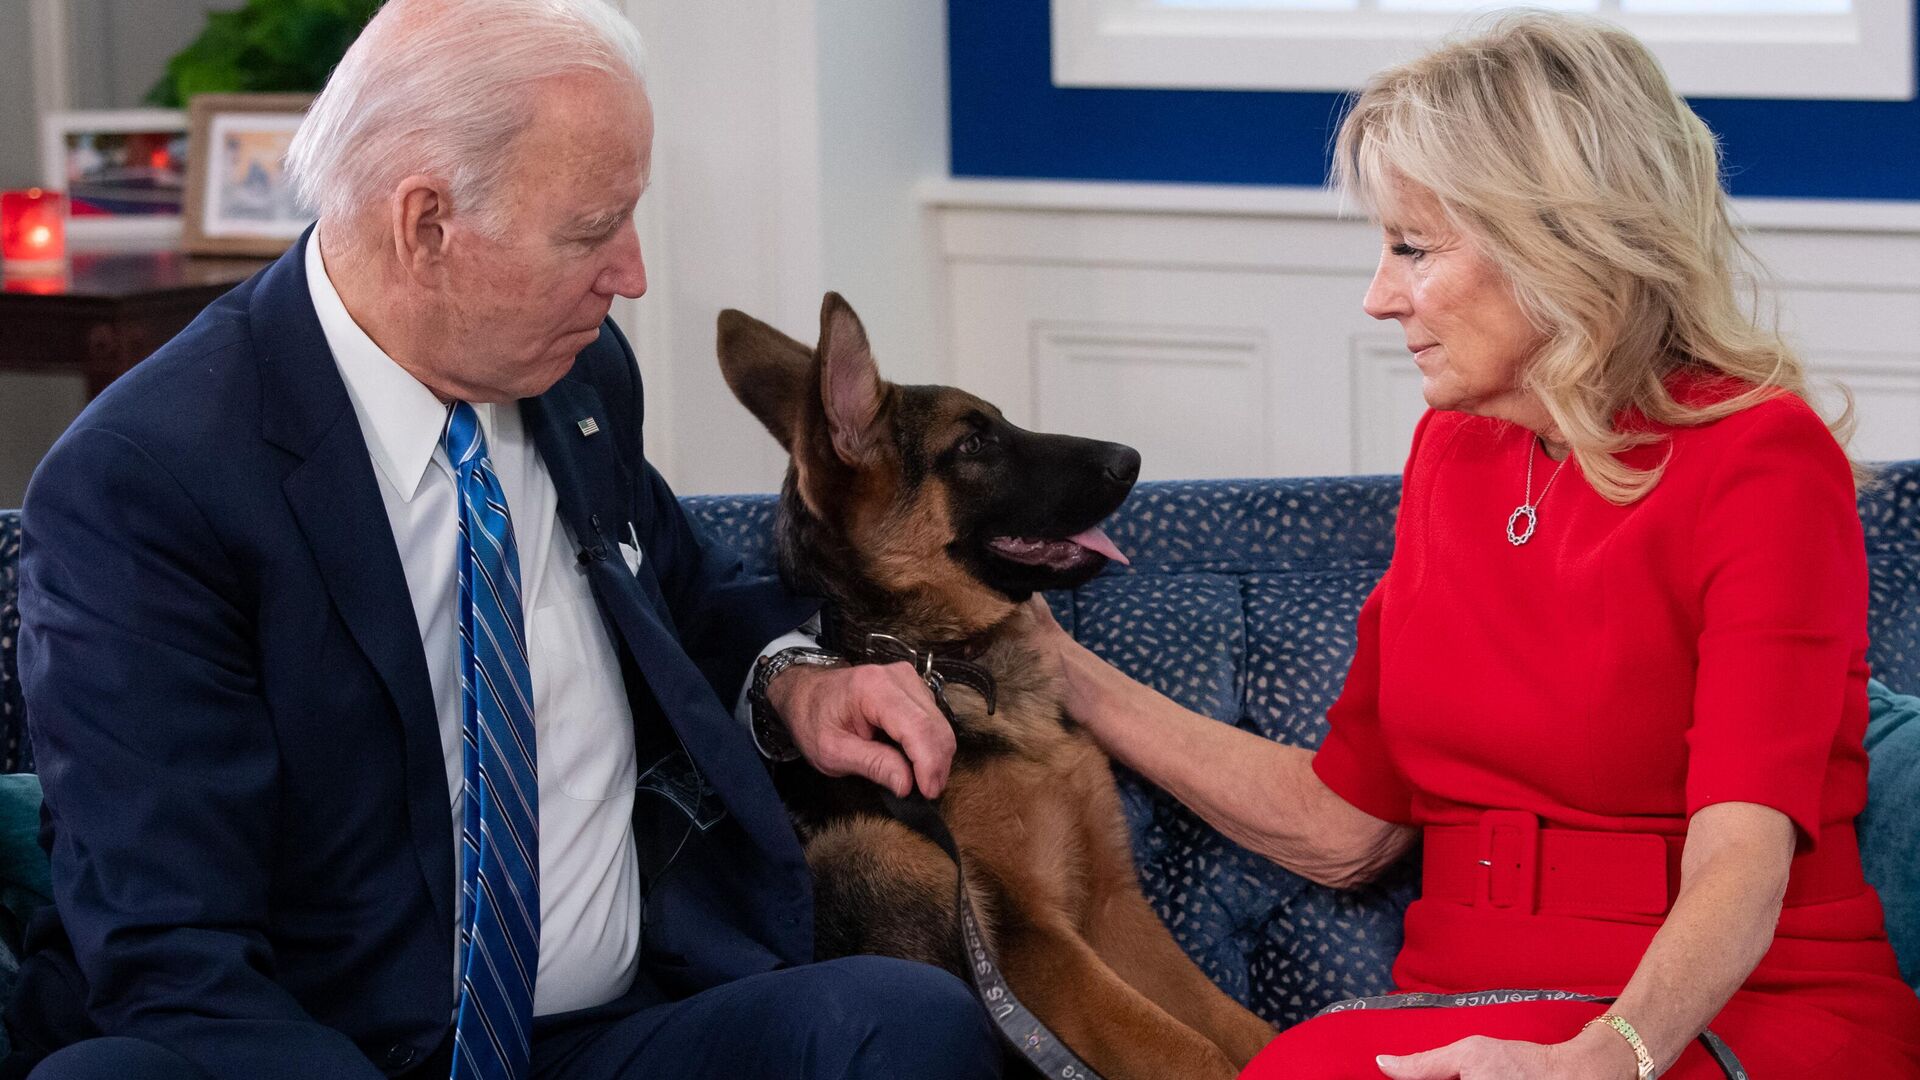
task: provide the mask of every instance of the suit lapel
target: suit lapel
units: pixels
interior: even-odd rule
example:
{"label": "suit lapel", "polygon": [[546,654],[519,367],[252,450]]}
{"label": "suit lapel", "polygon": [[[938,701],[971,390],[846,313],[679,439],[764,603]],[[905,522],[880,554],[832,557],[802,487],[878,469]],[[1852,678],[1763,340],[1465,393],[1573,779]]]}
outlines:
{"label": "suit lapel", "polygon": [[616,455],[604,404],[595,388],[570,376],[557,382],[544,396],[521,401],[522,420],[555,486],[560,515],[578,544],[589,557],[613,558],[611,547],[622,535],[628,517],[632,485]]}
{"label": "suit lapel", "polygon": [[363,434],[311,303],[303,259],[312,231],[265,274],[252,302],[251,320],[261,372],[264,437],[301,459],[284,480],[283,490],[341,619],[382,680],[403,725],[410,826],[421,870],[438,913],[451,926],[454,868],[450,822],[451,805],[431,684],[407,584]]}
{"label": "suit lapel", "polygon": [[[541,398],[522,401],[524,421],[555,485],[562,517],[580,543],[590,585],[614,633],[635,661],[645,693],[649,692],[707,783],[775,864],[799,859],[788,823],[753,749],[669,625],[670,616],[627,569],[614,548],[634,507],[631,473],[618,459],[603,402],[592,386],[568,376]],[[579,424],[592,419],[600,430],[585,436]]]}

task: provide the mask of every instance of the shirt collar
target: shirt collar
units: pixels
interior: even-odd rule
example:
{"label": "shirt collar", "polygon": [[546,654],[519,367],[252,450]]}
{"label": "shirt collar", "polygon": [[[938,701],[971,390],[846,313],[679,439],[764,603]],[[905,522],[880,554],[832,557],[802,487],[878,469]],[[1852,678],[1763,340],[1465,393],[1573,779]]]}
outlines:
{"label": "shirt collar", "polygon": [[328,345],[345,384],[373,462],[404,502],[412,502],[438,449],[447,418],[447,406],[381,349],[351,317],[330,279],[321,252],[320,234],[317,227],[307,240],[305,260],[310,296]]}

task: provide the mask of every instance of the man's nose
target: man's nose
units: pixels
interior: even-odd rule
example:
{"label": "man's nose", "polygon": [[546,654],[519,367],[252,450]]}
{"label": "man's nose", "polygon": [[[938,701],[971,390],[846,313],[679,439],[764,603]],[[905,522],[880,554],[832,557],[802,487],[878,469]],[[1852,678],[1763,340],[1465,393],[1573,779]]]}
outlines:
{"label": "man's nose", "polygon": [[642,297],[647,287],[647,277],[644,259],[636,228],[629,226],[617,242],[618,248],[613,254],[613,262],[603,270],[595,288],[603,294],[632,298]]}

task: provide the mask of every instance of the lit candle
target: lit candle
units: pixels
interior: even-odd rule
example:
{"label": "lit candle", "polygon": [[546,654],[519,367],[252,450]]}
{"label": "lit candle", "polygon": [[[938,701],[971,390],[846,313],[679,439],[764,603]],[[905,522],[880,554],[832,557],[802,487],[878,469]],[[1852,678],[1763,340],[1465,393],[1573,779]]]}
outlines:
{"label": "lit candle", "polygon": [[64,225],[64,200],[61,195],[36,188],[28,190],[0,192],[0,263],[8,275],[44,273],[51,269],[58,269],[65,256]]}

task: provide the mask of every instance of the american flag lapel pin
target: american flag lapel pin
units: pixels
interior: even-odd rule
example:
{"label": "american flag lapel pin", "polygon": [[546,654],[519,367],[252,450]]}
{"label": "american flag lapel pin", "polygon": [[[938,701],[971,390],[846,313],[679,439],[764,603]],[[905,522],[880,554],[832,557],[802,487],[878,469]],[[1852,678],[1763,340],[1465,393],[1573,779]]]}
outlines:
{"label": "american flag lapel pin", "polygon": [[583,436],[591,436],[595,434],[600,430],[596,419],[589,417],[577,421],[577,425],[579,430]]}

